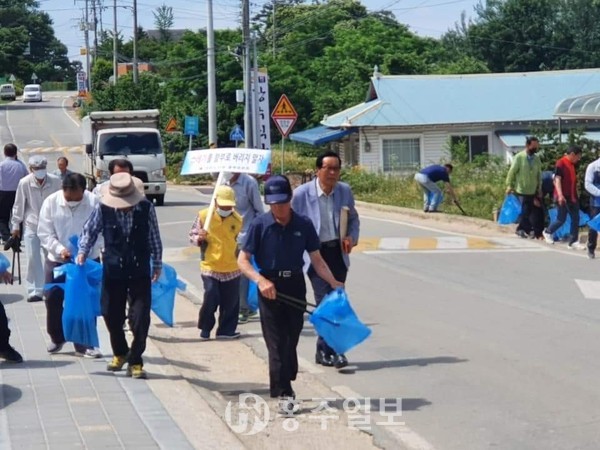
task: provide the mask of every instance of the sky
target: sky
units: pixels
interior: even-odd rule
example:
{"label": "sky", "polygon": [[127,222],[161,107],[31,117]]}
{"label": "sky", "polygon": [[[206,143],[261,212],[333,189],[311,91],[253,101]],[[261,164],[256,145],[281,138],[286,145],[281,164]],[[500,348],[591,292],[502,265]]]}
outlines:
{"label": "sky", "polygon": [[[408,25],[413,32],[422,36],[438,37],[454,26],[455,22],[459,21],[461,13],[464,10],[469,18],[475,16],[473,8],[480,0],[361,0],[370,11],[385,10],[393,12],[399,22]],[[84,16],[85,0],[38,0],[40,9],[48,13],[53,20],[55,36],[68,47],[69,59],[81,59],[79,55],[81,47],[85,47],[83,31],[78,28]],[[196,30],[207,27],[207,0],[138,0],[138,25],[146,29],[155,29],[153,12],[163,4],[173,8],[174,20],[174,29],[185,28]],[[241,0],[213,0],[213,20],[215,29],[236,28],[241,25]],[[117,0],[117,18],[118,28],[128,41],[133,28],[132,0]],[[114,0],[95,0],[105,6],[102,12],[103,29],[113,29],[113,10]],[[266,0],[251,0],[251,17],[260,10]],[[93,0],[87,0],[90,10]]]}

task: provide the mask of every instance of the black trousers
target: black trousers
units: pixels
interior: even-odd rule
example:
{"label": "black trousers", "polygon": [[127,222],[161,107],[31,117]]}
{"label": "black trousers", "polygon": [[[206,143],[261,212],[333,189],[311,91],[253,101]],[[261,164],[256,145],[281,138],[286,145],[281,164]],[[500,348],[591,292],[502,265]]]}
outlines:
{"label": "black trousers", "polygon": [[239,285],[240,277],[227,281],[220,281],[214,278],[208,276],[202,275],[204,290],[204,297],[202,306],[199,312],[198,328],[206,333],[210,333],[215,324],[215,313],[219,308],[219,320],[216,332],[217,336],[222,335],[232,335],[236,330],[238,324],[239,304]]}
{"label": "black trousers", "polygon": [[[110,337],[111,345],[114,356],[128,356],[128,363],[132,365],[143,364],[142,354],[144,353],[150,324],[151,298],[151,280],[150,276],[128,279],[104,279],[102,299],[102,312]],[[128,294],[130,299],[129,308],[133,338],[131,349],[128,345],[123,327],[126,316],[126,308]]]}
{"label": "black trousers", "polygon": [[5,309],[2,303],[0,301],[0,352],[7,351],[10,347],[9,341],[10,335],[10,330],[8,326],[8,320]]}
{"label": "black trousers", "polygon": [[[322,246],[320,250],[321,255],[330,269],[336,280],[345,283],[347,276],[347,268],[343,259],[340,246],[332,247]],[[311,265],[307,273],[312,285],[317,305],[320,304],[323,298],[332,291],[331,286],[319,276]],[[317,351],[323,351],[328,355],[334,355],[335,351],[328,345],[323,338],[319,336],[317,340]]]}
{"label": "black trousers", "polygon": [[[58,287],[53,287],[45,291],[46,321],[47,332],[52,342],[58,344],[65,342],[63,330],[62,319],[64,299],[64,290]],[[65,283],[65,275],[58,277],[54,277],[53,269],[63,264],[55,262],[46,259],[44,268],[45,276],[45,283]],[[88,347],[74,342],[75,351],[83,353]]]}
{"label": "black trousers", "polygon": [[[589,226],[588,240],[587,245],[588,250],[594,252],[597,246],[597,242],[598,232]],[[600,211],[600,206],[596,206],[590,205],[589,208],[589,213],[590,219],[595,217]]]}
{"label": "black trousers", "polygon": [[[284,395],[292,395],[293,391],[290,383],[297,378],[298,368],[297,347],[304,320],[304,311],[299,307],[292,306],[279,300],[267,300],[259,294],[259,304],[261,325],[264,339],[268,350],[270,389],[270,396],[274,398]],[[306,288],[303,273],[289,278],[282,278],[268,277],[275,285],[276,291],[306,302]]]}
{"label": "black trousers", "polygon": [[15,201],[16,191],[0,191],[0,236],[4,241],[8,240],[11,234],[10,229],[10,222],[12,210]]}

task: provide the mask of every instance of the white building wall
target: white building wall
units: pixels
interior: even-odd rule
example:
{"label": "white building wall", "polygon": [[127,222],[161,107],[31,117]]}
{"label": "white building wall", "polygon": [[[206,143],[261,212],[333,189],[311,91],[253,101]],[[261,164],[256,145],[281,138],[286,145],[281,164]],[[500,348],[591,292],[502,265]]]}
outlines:
{"label": "white building wall", "polygon": [[448,146],[449,135],[445,129],[441,131],[426,131],[422,133],[422,155],[421,166],[424,167],[432,164],[436,164],[443,160],[448,161],[450,160],[450,156]]}

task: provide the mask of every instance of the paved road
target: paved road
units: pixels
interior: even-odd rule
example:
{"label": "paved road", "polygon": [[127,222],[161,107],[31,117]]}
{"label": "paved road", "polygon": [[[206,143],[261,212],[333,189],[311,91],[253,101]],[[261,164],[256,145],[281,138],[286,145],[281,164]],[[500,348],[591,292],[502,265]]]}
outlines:
{"label": "paved road", "polygon": [[[442,224],[425,220],[408,222],[404,216],[362,209],[362,243],[353,257],[347,288],[358,315],[374,329],[371,339],[348,355],[352,365],[341,371],[318,367],[311,362],[314,355],[314,333],[308,325],[299,346],[303,369],[316,375],[341,396],[371,398],[373,407],[379,407],[380,399],[403,398],[403,425],[390,425],[385,433],[378,428],[389,448],[397,448],[399,440],[408,448],[475,449],[494,447],[512,449],[568,449],[597,448],[600,441],[597,417],[600,402],[598,341],[600,337],[600,306],[597,298],[598,261],[588,261],[583,254],[569,251],[559,244],[552,248],[541,243],[518,239],[506,234],[480,233],[474,228],[462,230],[468,235],[458,234],[456,225],[449,231]],[[187,232],[197,210],[208,203],[210,190],[173,186],[167,193],[165,206],[157,209],[166,251],[165,257],[189,283],[191,292],[201,295],[201,283],[198,273],[198,251],[187,246]],[[18,144],[23,147],[34,141],[51,142],[51,148],[69,147],[74,143],[66,135],[79,131],[57,107],[53,115],[63,114],[65,131],[43,119],[39,129],[11,125]],[[264,356],[264,344],[257,338],[244,340],[258,354]],[[259,335],[256,322],[241,327],[244,332]],[[8,112],[11,123],[18,112]],[[55,143],[48,134],[54,128]]]}

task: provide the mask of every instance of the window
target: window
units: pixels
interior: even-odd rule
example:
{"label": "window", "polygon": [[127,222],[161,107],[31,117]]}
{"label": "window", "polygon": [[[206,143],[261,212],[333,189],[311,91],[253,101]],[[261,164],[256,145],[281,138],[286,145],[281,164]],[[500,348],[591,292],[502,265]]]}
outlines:
{"label": "window", "polygon": [[383,172],[409,170],[416,169],[421,165],[420,150],[420,138],[410,138],[406,139],[382,139],[383,161]]}
{"label": "window", "polygon": [[455,135],[451,137],[451,145],[453,146],[458,144],[463,141],[465,141],[467,146],[467,150],[469,153],[469,160],[472,161],[475,156],[489,153],[488,135],[463,135],[461,136]]}

